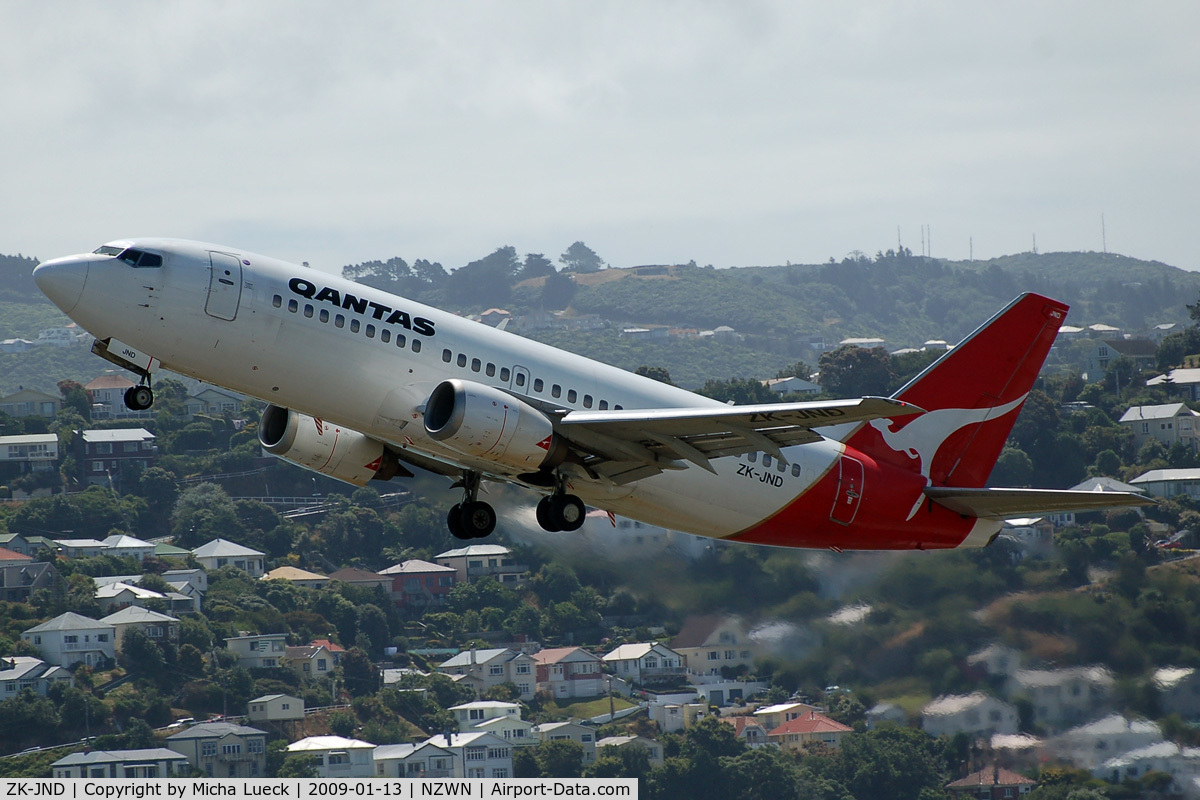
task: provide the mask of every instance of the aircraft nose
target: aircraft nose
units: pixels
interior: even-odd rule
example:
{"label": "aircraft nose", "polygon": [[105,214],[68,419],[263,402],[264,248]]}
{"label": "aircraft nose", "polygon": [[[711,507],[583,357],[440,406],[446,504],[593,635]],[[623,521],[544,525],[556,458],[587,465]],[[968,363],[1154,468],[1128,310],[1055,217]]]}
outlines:
{"label": "aircraft nose", "polygon": [[81,297],[88,274],[89,265],[88,260],[77,257],[67,257],[44,262],[34,269],[33,277],[40,290],[65,313],[70,313]]}

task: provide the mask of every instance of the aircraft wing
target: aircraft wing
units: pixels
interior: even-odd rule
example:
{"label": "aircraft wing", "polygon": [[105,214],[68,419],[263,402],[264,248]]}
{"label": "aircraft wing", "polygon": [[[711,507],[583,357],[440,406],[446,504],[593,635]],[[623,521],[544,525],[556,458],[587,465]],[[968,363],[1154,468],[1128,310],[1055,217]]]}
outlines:
{"label": "aircraft wing", "polygon": [[621,484],[668,469],[681,469],[685,460],[713,472],[709,459],[762,450],[787,463],[780,448],[820,440],[813,428],[923,413],[920,407],[889,398],[865,397],[860,399],[719,407],[636,409],[609,411],[571,411],[556,421],[556,429],[580,450],[592,456],[584,465],[591,471]]}
{"label": "aircraft wing", "polygon": [[935,502],[965,516],[992,519],[1001,519],[1036,516],[1041,514],[1097,510],[1119,507],[1155,505],[1156,501],[1142,495],[1125,492],[1109,492],[1032,489],[928,487],[924,490],[925,495]]}

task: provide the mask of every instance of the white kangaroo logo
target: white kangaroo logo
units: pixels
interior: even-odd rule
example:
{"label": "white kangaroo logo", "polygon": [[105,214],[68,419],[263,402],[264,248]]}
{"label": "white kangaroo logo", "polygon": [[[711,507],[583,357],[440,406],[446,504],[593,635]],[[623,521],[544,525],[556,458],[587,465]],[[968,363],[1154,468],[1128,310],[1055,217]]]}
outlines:
{"label": "white kangaroo logo", "polygon": [[[1023,395],[1002,406],[973,409],[948,408],[932,410],[918,417],[897,431],[890,430],[896,420],[882,419],[873,420],[869,423],[880,433],[886,444],[894,450],[920,460],[920,473],[929,485],[931,464],[944,442],[959,430],[970,425],[1001,417],[1020,406],[1027,395]],[[911,519],[919,508],[923,499],[921,494],[906,519]]]}

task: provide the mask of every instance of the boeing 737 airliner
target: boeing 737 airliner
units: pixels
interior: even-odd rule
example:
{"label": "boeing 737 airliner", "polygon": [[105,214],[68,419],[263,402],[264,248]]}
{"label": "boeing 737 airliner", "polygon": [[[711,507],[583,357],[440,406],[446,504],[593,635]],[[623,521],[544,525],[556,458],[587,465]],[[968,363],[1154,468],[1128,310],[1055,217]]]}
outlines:
{"label": "boeing 737 airliner", "polygon": [[1000,532],[1003,517],[1148,503],[1133,494],[982,488],[1067,313],[1065,304],[1030,293],[1019,297],[891,397],[734,407],[325,273],[227,247],[166,238],[112,241],[93,252],[44,262],[33,273],[39,288],[96,339],[92,351],[142,377],[125,399],[131,409],[147,409],[154,401],[149,379],[162,367],[265,401],[259,433],[263,448],[282,458],[357,486],[410,473],[407,464],[452,477],[463,490],[462,501],[448,511],[448,528],[460,540],[487,536],[497,524],[493,507],[478,497],[482,480],[506,482],[540,492],[536,519],[549,531],[578,529],[586,504],[635,519],[704,536],[773,545],[835,549],[921,549],[987,545]]}

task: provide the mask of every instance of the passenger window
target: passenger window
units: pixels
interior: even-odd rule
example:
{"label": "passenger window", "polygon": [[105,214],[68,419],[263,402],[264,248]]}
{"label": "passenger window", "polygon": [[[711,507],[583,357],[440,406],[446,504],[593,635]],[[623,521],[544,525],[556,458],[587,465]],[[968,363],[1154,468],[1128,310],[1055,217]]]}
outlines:
{"label": "passenger window", "polygon": [[747,461],[750,463],[756,463],[758,454],[757,452],[752,452],[747,455]]}
{"label": "passenger window", "polygon": [[471,370],[474,372],[479,372],[482,367],[482,363],[480,359],[474,358],[471,362]]}
{"label": "passenger window", "polygon": [[350,329],[352,333],[358,333],[361,327],[359,319],[351,319],[350,324]]}
{"label": "passenger window", "polygon": [[787,464],[784,460],[780,460],[777,465],[777,471],[781,472],[785,472],[787,469]]}
{"label": "passenger window", "polygon": [[391,336],[391,332],[388,328],[383,328],[380,333],[380,338],[383,343],[387,343],[390,342]]}
{"label": "passenger window", "polygon": [[397,347],[402,348],[405,346],[406,340],[406,336],[402,334],[397,334],[396,339],[396,343]]}
{"label": "passenger window", "polygon": [[274,295],[272,299],[272,303],[273,307],[278,308],[282,307],[282,299],[280,295]]}
{"label": "passenger window", "polygon": [[414,339],[411,348],[414,353],[417,353],[421,351],[421,340],[418,339]]}
{"label": "passenger window", "polygon": [[496,368],[494,364],[488,363],[485,369],[485,374],[489,377],[494,377],[496,373]]}
{"label": "passenger window", "polygon": [[593,404],[593,399],[591,395],[585,393],[583,400],[583,404],[584,408],[591,408]]}
{"label": "passenger window", "polygon": [[328,309],[321,309],[319,313],[319,321],[326,324],[329,320],[330,316]]}
{"label": "passenger window", "polygon": [[374,338],[376,329],[374,325],[370,324],[367,324],[365,330],[365,334],[367,338]]}
{"label": "passenger window", "polygon": [[297,312],[298,308],[298,301],[294,299],[290,299],[288,303],[288,311],[293,313]]}
{"label": "passenger window", "polygon": [[764,453],[763,456],[762,463],[764,467],[770,467],[772,463],[772,456]]}
{"label": "passenger window", "polygon": [[449,363],[452,361],[453,355],[450,349],[444,349],[442,353],[442,359],[445,363]]}
{"label": "passenger window", "polygon": [[600,400],[598,408],[601,410],[608,410],[609,405],[607,400]]}
{"label": "passenger window", "polygon": [[343,315],[337,314],[334,319],[334,323],[336,327],[340,328],[344,327],[345,319]]}
{"label": "passenger window", "polygon": [[305,304],[304,308],[303,313],[306,318],[312,318],[314,314],[315,308],[310,304]]}
{"label": "passenger window", "polygon": [[[506,383],[510,380],[511,374],[510,369],[506,367],[501,369],[500,374],[501,381]],[[524,376],[523,374],[519,376],[518,385],[524,385]]]}
{"label": "passenger window", "polygon": [[457,366],[461,368],[465,368],[467,363],[467,358],[464,354],[460,353],[457,357]]}
{"label": "passenger window", "polygon": [[615,404],[613,407],[614,410],[622,410],[623,406],[619,404]]}
{"label": "passenger window", "polygon": [[561,397],[561,387],[557,383],[552,385],[551,393],[552,397],[557,398]]}
{"label": "passenger window", "polygon": [[543,392],[544,388],[544,384],[543,379],[539,378],[535,380],[533,386],[535,392],[539,393]]}
{"label": "passenger window", "polygon": [[801,470],[799,463],[793,463],[791,466],[791,474],[795,477],[799,477]]}
{"label": "passenger window", "polygon": [[577,400],[578,396],[576,390],[572,389],[568,391],[568,402],[574,404]]}

